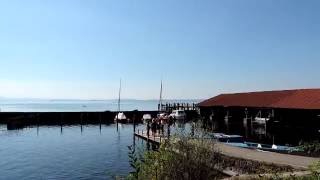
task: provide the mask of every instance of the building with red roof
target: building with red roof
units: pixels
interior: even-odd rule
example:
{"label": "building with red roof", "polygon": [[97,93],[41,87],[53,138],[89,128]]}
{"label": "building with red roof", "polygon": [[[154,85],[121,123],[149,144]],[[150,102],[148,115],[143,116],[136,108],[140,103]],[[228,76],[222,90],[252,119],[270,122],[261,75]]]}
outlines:
{"label": "building with red roof", "polygon": [[222,94],[212,98],[199,103],[198,107],[211,107],[215,106],[232,107],[250,107],[273,108],[296,109],[320,110],[320,89],[299,89],[297,90],[270,91],[258,92],[239,93],[231,94]]}
{"label": "building with red roof", "polygon": [[320,89],[297,89],[295,90],[265,91],[259,92],[236,93],[230,94],[222,94],[204,101],[198,104],[201,114],[204,118],[206,123],[213,129],[221,129],[225,132],[232,133],[244,134],[243,129],[249,130],[249,136],[253,134],[264,137],[269,140],[274,139],[274,136],[290,136],[288,141],[287,139],[280,143],[296,143],[296,141],[303,141],[312,138],[312,139],[319,138],[320,123]]}

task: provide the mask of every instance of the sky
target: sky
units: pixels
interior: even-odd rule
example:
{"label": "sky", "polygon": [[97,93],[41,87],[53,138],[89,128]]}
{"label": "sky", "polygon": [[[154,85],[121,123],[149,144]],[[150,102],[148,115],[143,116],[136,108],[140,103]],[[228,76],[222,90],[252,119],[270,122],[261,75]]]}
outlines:
{"label": "sky", "polygon": [[320,88],[320,1],[316,0],[302,1],[298,0],[188,0],[54,0],[0,0],[0,97],[26,98],[73,99],[117,99],[120,77],[122,81],[122,97],[134,99],[159,99],[160,83],[162,78],[164,87],[163,96],[167,99],[205,99],[222,93],[306,88]]}

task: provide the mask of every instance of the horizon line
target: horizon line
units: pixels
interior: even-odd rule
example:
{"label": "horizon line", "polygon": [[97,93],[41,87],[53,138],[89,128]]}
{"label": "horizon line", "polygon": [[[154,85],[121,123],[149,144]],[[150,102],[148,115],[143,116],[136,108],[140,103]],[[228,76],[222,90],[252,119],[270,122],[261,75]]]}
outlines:
{"label": "horizon line", "polygon": [[[113,100],[117,100],[119,99],[113,98],[107,99],[103,98],[99,99],[91,99],[73,98],[43,98],[25,97],[0,97],[0,100],[36,100],[40,100],[57,101],[68,101],[66,100],[73,101],[102,101]],[[181,101],[188,100],[192,100],[196,101],[203,100],[202,98],[180,98],[170,98],[166,99],[162,99],[165,100],[170,101],[177,100]],[[124,98],[121,100],[127,100],[144,101],[159,101],[159,99],[148,99],[130,98]]]}

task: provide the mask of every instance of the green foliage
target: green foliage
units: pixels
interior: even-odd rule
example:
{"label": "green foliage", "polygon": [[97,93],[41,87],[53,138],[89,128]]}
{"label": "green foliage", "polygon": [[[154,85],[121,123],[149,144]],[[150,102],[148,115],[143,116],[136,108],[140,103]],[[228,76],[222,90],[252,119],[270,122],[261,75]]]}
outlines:
{"label": "green foliage", "polygon": [[275,173],[275,179],[279,179],[276,173],[287,172],[291,171],[292,169],[288,167],[283,167],[252,161],[230,157],[221,154],[215,147],[215,143],[211,140],[206,139],[207,135],[201,128],[201,123],[193,123],[192,126],[191,133],[184,133],[182,130],[180,133],[173,136],[168,140],[161,144],[160,148],[156,151],[149,151],[144,153],[143,157],[138,157],[136,152],[132,147],[128,147],[130,152],[129,153],[130,164],[136,170],[129,175],[128,179],[135,180],[192,180],[197,179],[201,180],[210,179],[220,179],[225,177],[221,172],[226,169],[231,169],[244,174],[254,174]]}
{"label": "green foliage", "polygon": [[138,177],[140,170],[141,162],[143,162],[142,157],[138,157],[138,156],[134,147],[132,146],[128,146],[128,150],[129,150],[128,154],[130,166],[134,169],[134,171],[130,173],[130,174],[127,179],[131,179],[134,180],[139,178],[139,175]]}
{"label": "green foliage", "polygon": [[[319,180],[318,178],[312,175],[299,177],[293,176],[286,177],[282,177],[279,175],[273,175],[275,176],[267,177],[256,177],[241,179],[240,177],[239,180]],[[233,178],[236,180],[237,180],[237,178]]]}
{"label": "green foliage", "polygon": [[234,171],[239,173],[240,174],[272,174],[276,175],[281,174],[284,172],[292,172],[295,170],[294,169],[288,166],[282,166],[256,161],[246,160],[248,159],[243,159],[221,155],[221,159],[219,164],[222,169],[226,169],[230,168]]}
{"label": "green foliage", "polygon": [[311,142],[305,143],[299,146],[299,149],[303,150],[305,152],[310,155],[319,155],[320,153],[320,145],[319,141],[315,141]]}
{"label": "green foliage", "polygon": [[[280,175],[277,179],[290,180],[320,180],[320,161],[315,163],[309,167],[309,172],[310,170],[311,174],[303,176],[291,176],[283,178],[280,177]],[[268,178],[271,179],[275,179],[277,178]]]}
{"label": "green foliage", "polygon": [[309,170],[313,173],[311,174],[315,177],[317,177],[317,179],[320,179],[320,161],[319,161],[315,163],[309,167]]}
{"label": "green foliage", "polygon": [[161,145],[158,151],[154,151],[146,152],[142,160],[140,161],[129,152],[130,161],[131,165],[137,170],[130,175],[130,179],[157,179],[173,179],[178,180],[191,179],[189,180],[198,179],[215,179],[221,177],[221,175],[217,169],[217,161],[219,158],[219,154],[212,150],[213,146],[208,142],[204,140],[194,140],[190,138],[183,136],[173,137],[171,141],[168,141]]}

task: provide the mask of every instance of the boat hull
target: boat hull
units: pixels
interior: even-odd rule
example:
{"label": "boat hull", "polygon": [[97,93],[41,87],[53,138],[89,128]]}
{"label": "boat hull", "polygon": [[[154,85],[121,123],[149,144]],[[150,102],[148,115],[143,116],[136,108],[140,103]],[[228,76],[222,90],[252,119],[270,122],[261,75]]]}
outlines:
{"label": "boat hull", "polygon": [[115,122],[122,123],[128,123],[129,122],[127,117],[126,117],[124,113],[118,113],[115,118],[114,117]]}

